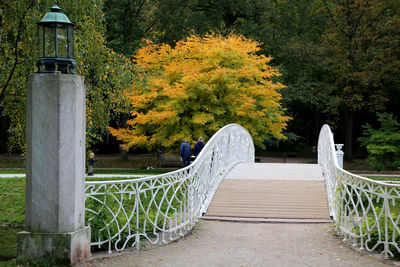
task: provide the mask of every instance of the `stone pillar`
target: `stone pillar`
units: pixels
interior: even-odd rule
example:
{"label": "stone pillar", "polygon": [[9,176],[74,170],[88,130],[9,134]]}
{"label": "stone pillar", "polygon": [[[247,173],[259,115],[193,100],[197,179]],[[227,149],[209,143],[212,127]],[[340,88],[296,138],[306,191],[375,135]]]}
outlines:
{"label": "stone pillar", "polygon": [[17,234],[17,261],[22,263],[31,262],[41,262],[53,264],[73,264],[90,258],[90,228],[85,226],[85,195],[84,191],[85,169],[85,95],[84,78],[77,75],[55,73],[48,74],[35,73],[29,77],[27,92],[27,113],[26,206],[25,231]]}

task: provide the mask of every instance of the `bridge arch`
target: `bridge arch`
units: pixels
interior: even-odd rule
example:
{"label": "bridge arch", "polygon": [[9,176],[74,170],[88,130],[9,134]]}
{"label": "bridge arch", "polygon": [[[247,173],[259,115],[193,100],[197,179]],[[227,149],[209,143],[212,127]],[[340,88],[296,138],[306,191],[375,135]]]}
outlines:
{"label": "bridge arch", "polygon": [[395,252],[400,253],[400,231],[399,227],[400,215],[400,185],[377,181],[351,173],[339,167],[334,146],[333,133],[328,125],[324,125],[321,130],[318,143],[318,162],[322,169],[326,183],[330,213],[335,223],[336,228],[344,237],[345,241],[353,241],[353,246],[357,246],[362,250],[372,251],[379,250],[386,257],[393,256]]}
{"label": "bridge arch", "polygon": [[230,169],[239,163],[248,162],[254,162],[255,157],[253,140],[248,131],[238,124],[231,124],[222,128],[211,138],[193,163],[187,167],[168,173],[145,178],[128,180],[93,182],[86,182],[85,190],[86,196],[86,219],[92,230],[92,247],[97,248],[108,249],[109,253],[113,250],[120,251],[129,246],[138,248],[146,243],[154,244],[170,242],[187,233],[206,210],[220,182]]}
{"label": "bridge arch", "polygon": [[[139,247],[150,244],[167,243],[186,234],[207,209],[222,179],[238,163],[254,163],[254,144],[250,135],[241,125],[231,124],[222,128],[211,138],[197,158],[191,165],[179,170],[164,174],[140,179],[94,182],[86,182],[86,205],[87,223],[92,227],[92,246],[104,249],[121,251],[127,247]],[[334,221],[336,230],[344,235],[344,240],[352,240],[354,246],[358,246],[363,250],[371,251],[378,250],[388,257],[400,252],[400,231],[399,227],[400,217],[400,185],[377,181],[353,174],[339,167],[332,133],[329,125],[324,125],[321,130],[318,142],[318,163],[321,167],[326,185],[330,214]]]}

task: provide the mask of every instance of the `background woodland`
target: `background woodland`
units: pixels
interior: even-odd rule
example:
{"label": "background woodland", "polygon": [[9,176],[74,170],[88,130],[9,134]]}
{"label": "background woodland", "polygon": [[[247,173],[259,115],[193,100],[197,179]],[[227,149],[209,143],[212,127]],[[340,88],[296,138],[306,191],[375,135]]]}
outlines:
{"label": "background woodland", "polygon": [[[125,95],[135,88],[131,85],[139,82],[136,55],[138,50],[146,46],[149,40],[155,44],[164,44],[174,48],[178,42],[192,36],[204,36],[208,34],[227,36],[234,34],[257,42],[260,46],[256,53],[270,59],[268,64],[280,74],[270,79],[284,86],[279,90],[282,96],[281,102],[285,115],[292,118],[283,133],[287,138],[281,141],[274,138],[265,138],[260,147],[265,146],[267,150],[295,143],[310,147],[315,146],[320,128],[324,123],[329,123],[336,134],[335,141],[345,143],[345,153],[350,160],[354,153],[361,151],[357,138],[361,136],[362,124],[377,125],[377,112],[388,112],[398,116],[400,111],[400,0],[385,1],[369,0],[164,0],[59,0],[58,4],[76,25],[76,58],[79,74],[84,76],[87,89],[87,137],[88,145],[117,142],[110,136],[108,127],[125,128],[131,116],[128,111],[130,104]],[[36,24],[55,2],[46,0],[0,0],[0,152],[22,153],[25,149],[25,90],[28,75],[34,72],[37,55],[37,37]]]}

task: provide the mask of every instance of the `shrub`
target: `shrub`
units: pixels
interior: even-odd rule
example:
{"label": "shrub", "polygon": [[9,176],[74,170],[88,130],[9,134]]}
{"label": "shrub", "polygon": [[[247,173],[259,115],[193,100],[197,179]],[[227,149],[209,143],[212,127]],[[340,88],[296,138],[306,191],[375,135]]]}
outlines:
{"label": "shrub", "polygon": [[375,170],[380,171],[384,169],[395,170],[400,166],[400,124],[392,114],[385,113],[381,114],[377,113],[377,117],[380,124],[380,128],[375,130],[368,123],[363,126],[364,129],[363,136],[358,139],[362,146],[366,148],[368,152],[367,160]]}

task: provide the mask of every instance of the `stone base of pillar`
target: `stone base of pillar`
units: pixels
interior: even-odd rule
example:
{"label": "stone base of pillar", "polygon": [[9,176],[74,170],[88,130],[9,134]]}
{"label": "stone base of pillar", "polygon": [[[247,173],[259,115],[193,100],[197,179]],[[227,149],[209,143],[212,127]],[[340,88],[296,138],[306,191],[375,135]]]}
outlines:
{"label": "stone base of pillar", "polygon": [[57,265],[68,265],[73,264],[91,259],[90,246],[90,227],[85,227],[74,232],[62,233],[36,233],[23,231],[17,234],[17,263],[22,264]]}

